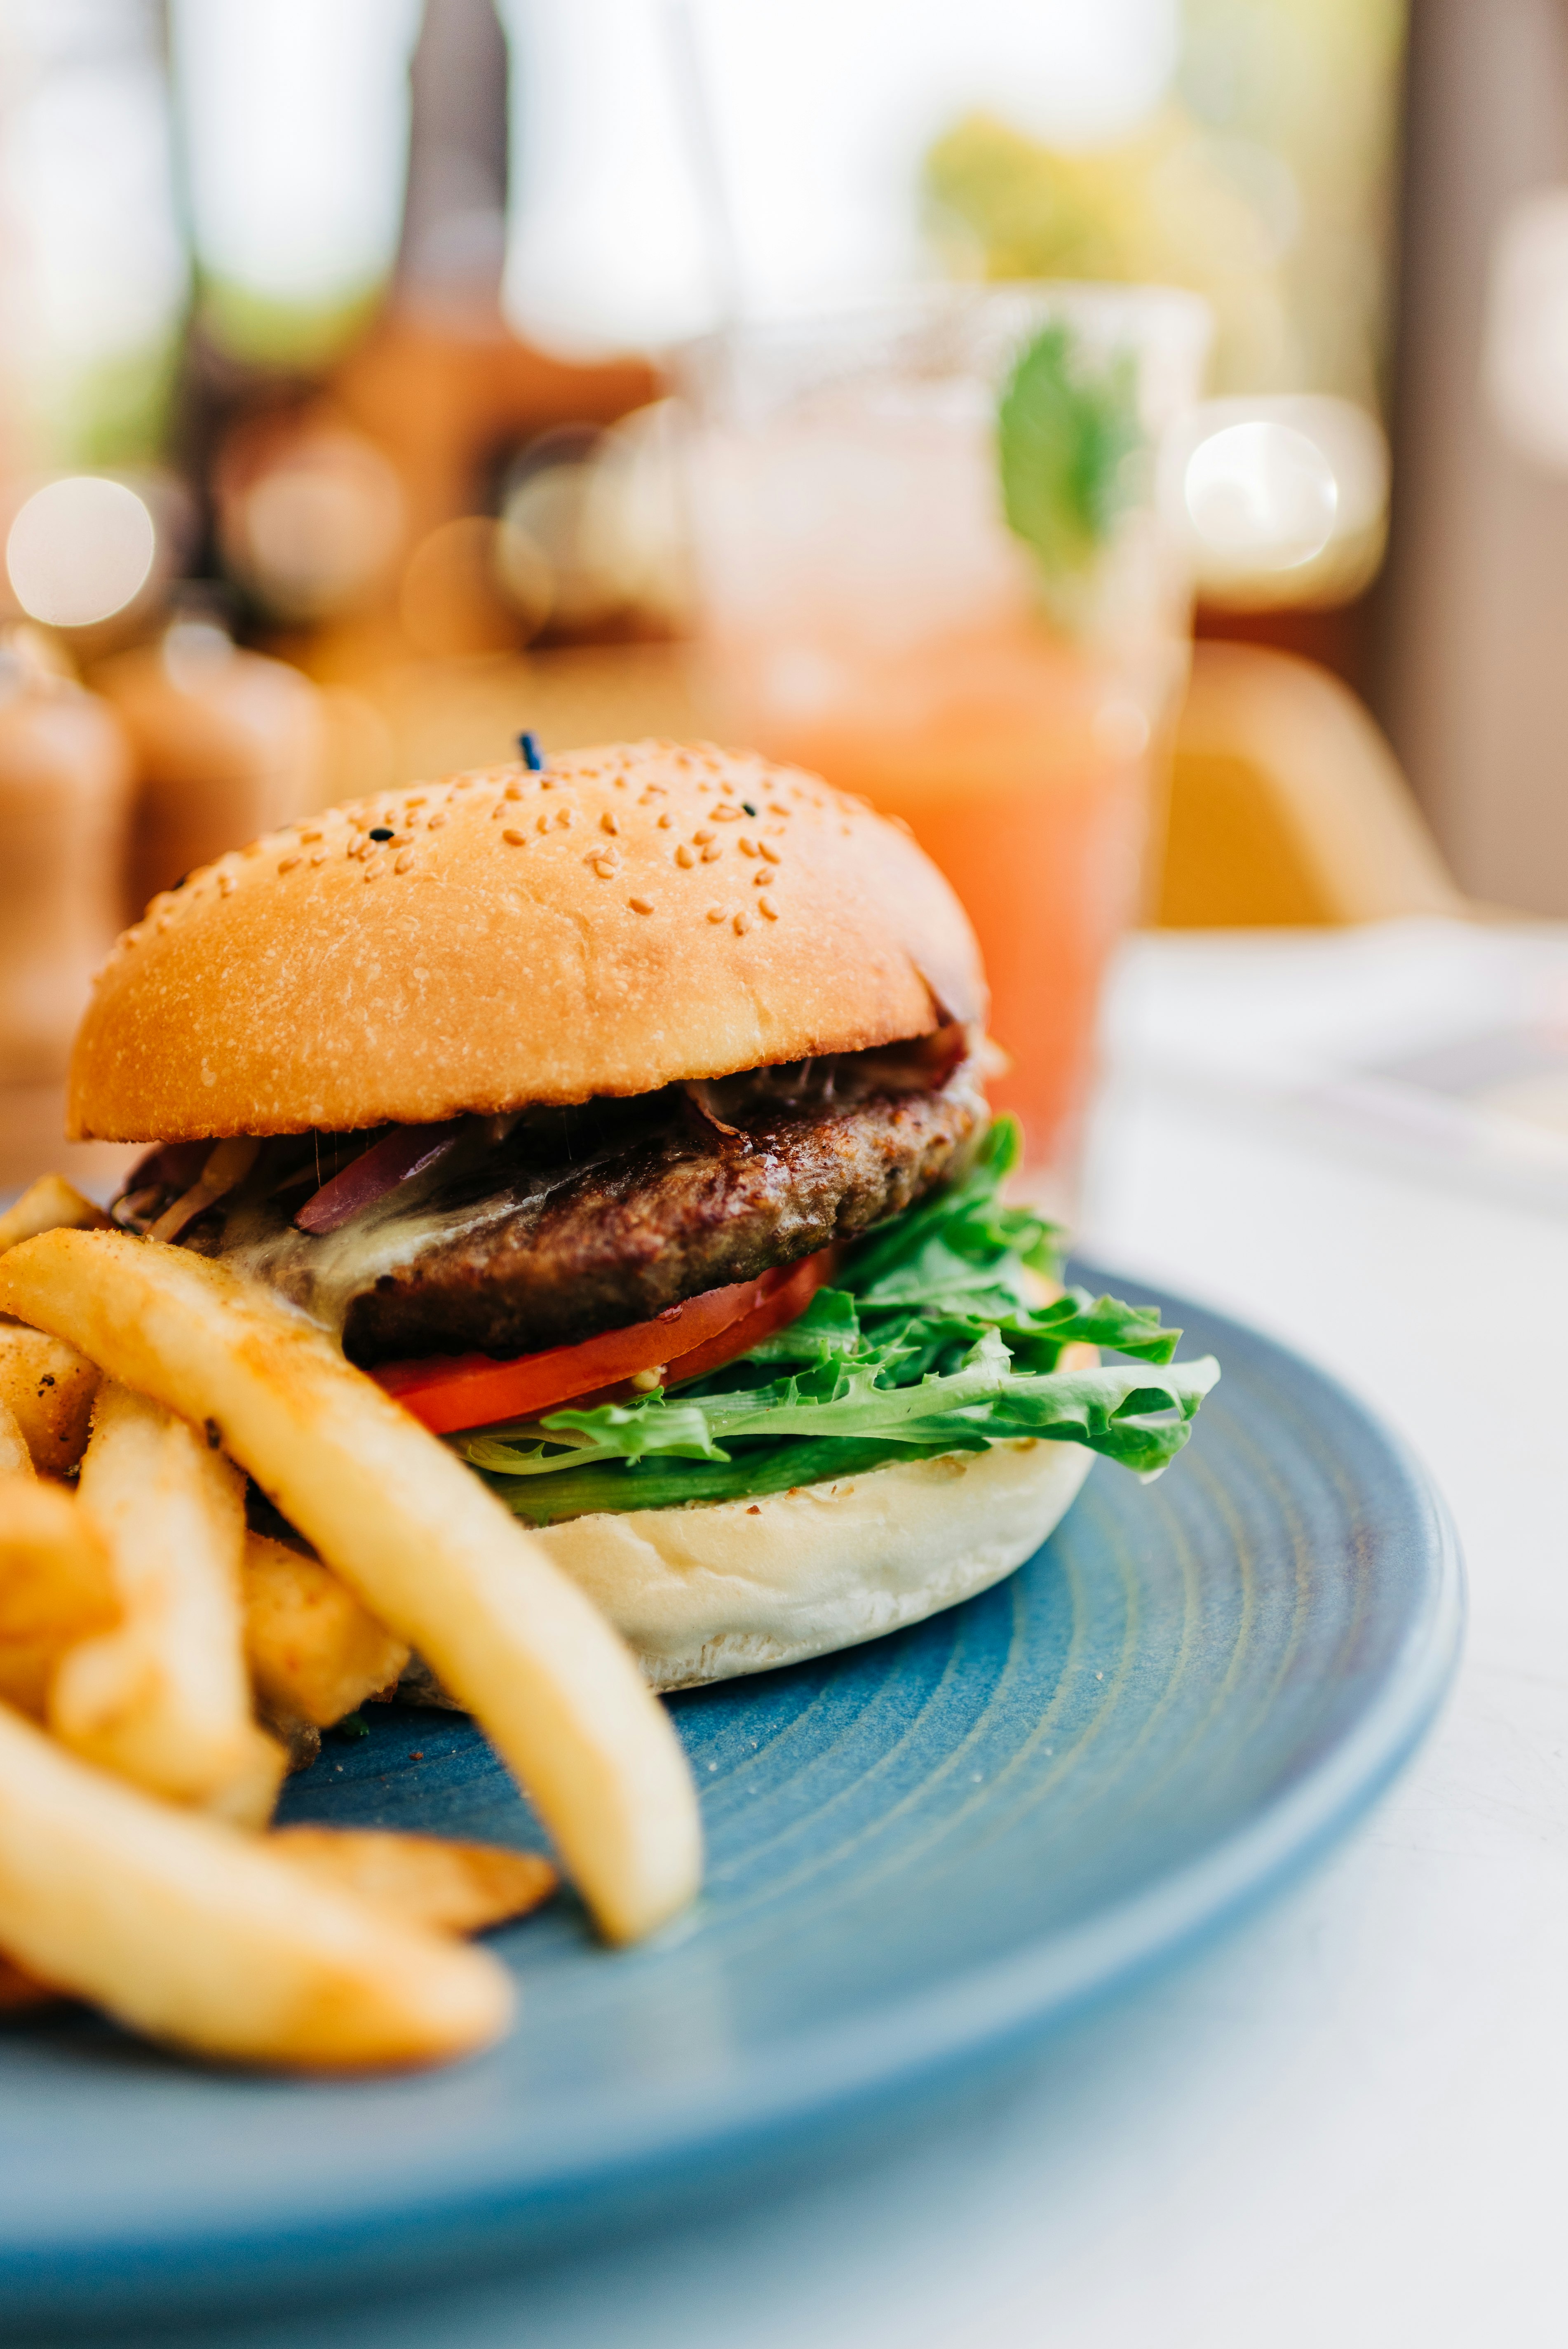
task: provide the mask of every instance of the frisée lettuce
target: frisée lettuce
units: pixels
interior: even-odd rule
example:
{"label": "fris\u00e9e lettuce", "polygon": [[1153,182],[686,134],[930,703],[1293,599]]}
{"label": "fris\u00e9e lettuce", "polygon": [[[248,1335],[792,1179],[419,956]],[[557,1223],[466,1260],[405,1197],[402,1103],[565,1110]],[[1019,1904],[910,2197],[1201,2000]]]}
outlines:
{"label": "fris\u00e9e lettuce", "polygon": [[[1058,1282],[1060,1232],[1031,1209],[1005,1204],[1001,1185],[1019,1154],[1017,1125],[1006,1117],[992,1124],[965,1177],[865,1236],[797,1320],[738,1360],[687,1385],[621,1402],[553,1413],[449,1439],[518,1515],[541,1525],[597,1510],[623,1511],[760,1495],[914,1459],[1033,1438],[1076,1442],[1146,1476],[1159,1474],[1187,1440],[1192,1415],[1220,1373],[1212,1359],[1174,1363],[1181,1331],[1161,1327],[1158,1311],[1071,1288],[1039,1305],[1040,1282]],[[1061,1368],[1064,1350],[1086,1343],[1127,1359],[1092,1368]]]}

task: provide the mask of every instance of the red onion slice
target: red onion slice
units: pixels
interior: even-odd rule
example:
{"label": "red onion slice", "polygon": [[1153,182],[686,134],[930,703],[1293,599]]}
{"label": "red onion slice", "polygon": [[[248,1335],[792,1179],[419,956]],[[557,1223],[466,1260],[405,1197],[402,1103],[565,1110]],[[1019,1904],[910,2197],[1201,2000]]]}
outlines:
{"label": "red onion slice", "polygon": [[174,1187],[182,1192],[195,1182],[215,1144],[209,1139],[191,1142],[157,1144],[139,1161],[123,1181],[122,1195],[149,1188]]}
{"label": "red onion slice", "polygon": [[369,1205],[441,1159],[457,1142],[460,1120],[443,1123],[394,1128],[312,1195],[292,1219],[296,1228],[315,1237],[335,1231]]}

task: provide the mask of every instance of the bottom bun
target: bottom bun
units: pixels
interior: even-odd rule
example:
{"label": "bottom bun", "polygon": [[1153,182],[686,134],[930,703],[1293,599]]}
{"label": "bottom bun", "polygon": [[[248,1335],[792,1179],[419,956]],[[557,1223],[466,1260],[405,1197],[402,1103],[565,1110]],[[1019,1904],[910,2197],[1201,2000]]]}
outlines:
{"label": "bottom bun", "polygon": [[876,1638],[953,1605],[1000,1580],[1030,1556],[1066,1514],[1093,1464],[1093,1454],[1071,1443],[1030,1440],[888,1466],[860,1475],[748,1501],[582,1516],[537,1534],[552,1557],[619,1628],[655,1690],[667,1691],[785,1665]]}

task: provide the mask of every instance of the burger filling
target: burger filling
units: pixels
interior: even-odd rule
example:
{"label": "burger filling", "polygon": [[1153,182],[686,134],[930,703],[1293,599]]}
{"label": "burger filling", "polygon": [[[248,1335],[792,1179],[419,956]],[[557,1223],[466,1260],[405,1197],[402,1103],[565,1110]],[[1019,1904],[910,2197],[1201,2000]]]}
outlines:
{"label": "burger filling", "polygon": [[[1180,1449],[1214,1365],[1169,1365],[1181,1332],[1161,1329],[1157,1311],[1060,1287],[1057,1232],[1033,1211],[1004,1205],[1001,1186],[1018,1153],[1012,1121],[990,1123],[965,1030],[954,1026],[913,1043],[574,1106],[353,1135],[309,1134],[165,1148],[139,1166],[114,1211],[124,1225],[233,1263],[340,1334],[345,1350],[444,1433],[518,1513],[541,1525],[583,1513],[720,1501],[811,1484],[902,1460],[1043,1438],[1079,1442],[1149,1475]],[[1121,1364],[1086,1363],[1084,1346],[1120,1352]]]}
{"label": "burger filling", "polygon": [[[340,1335],[348,1358],[366,1367],[414,1356],[480,1353],[509,1358],[647,1319],[699,1295],[796,1263],[903,1211],[965,1164],[988,1116],[961,1029],[909,1045],[760,1071],[634,1098],[525,1112],[516,1118],[456,1120],[448,1131],[423,1129],[428,1161],[323,1229],[312,1205],[382,1150],[385,1135],[292,1135],[267,1140],[232,1190],[205,1203],[177,1235],[182,1244],[256,1276]],[[152,1231],[201,1185],[174,1152],[135,1174],[115,1212],[131,1229]]]}

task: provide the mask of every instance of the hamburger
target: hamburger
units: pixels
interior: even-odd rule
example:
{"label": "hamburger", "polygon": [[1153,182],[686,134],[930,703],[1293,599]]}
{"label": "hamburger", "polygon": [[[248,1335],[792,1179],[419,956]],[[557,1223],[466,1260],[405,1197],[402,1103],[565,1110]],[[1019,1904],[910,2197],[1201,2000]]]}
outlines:
{"label": "hamburger", "polygon": [[905,831],[809,774],[706,745],[615,745],[536,762],[483,770],[329,811],[194,872],[120,939],[99,978],[73,1054],[68,1113],[72,1136],[151,1144],[111,1209],[125,1228],[228,1262],[335,1333],[346,1355],[462,1454],[621,1630],[660,1690],[761,1670],[872,1638],[985,1588],[1032,1554],[1070,1505],[1098,1453],[1149,1475],[1178,1450],[1214,1366],[1171,1364],[1177,1336],[1150,1311],[1062,1288],[1053,1227],[1001,1195],[1018,1141],[983,1094],[986,992],[974,936],[954,894]]}

